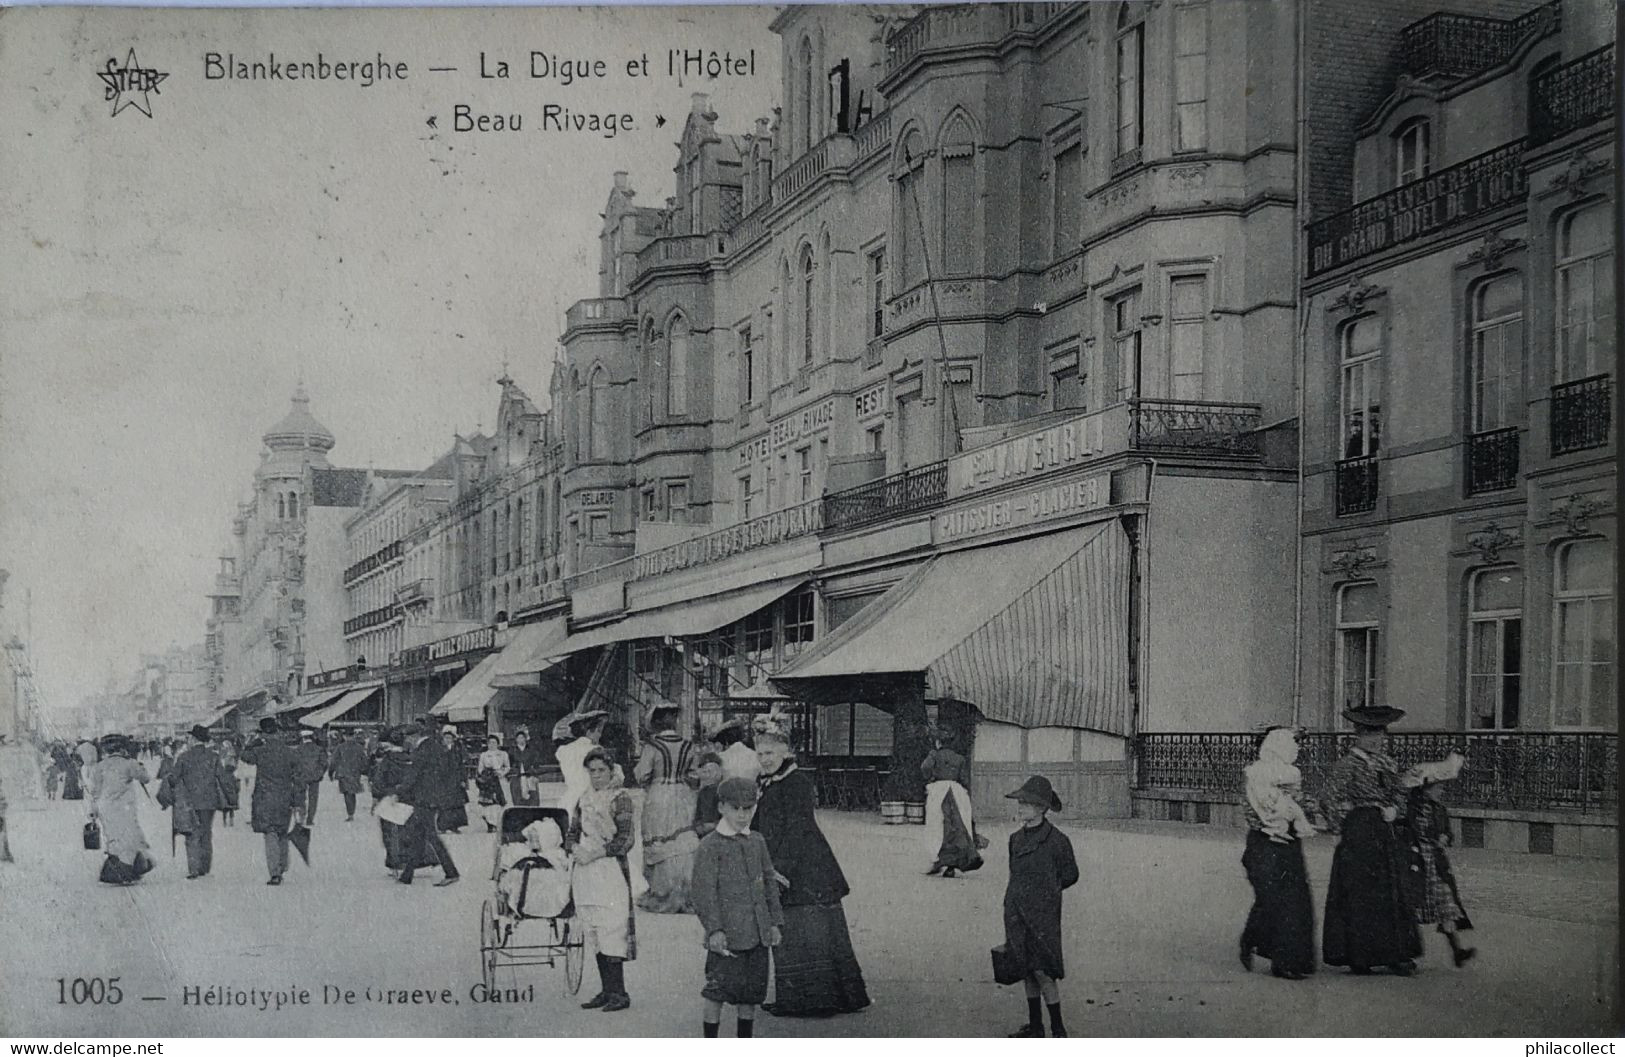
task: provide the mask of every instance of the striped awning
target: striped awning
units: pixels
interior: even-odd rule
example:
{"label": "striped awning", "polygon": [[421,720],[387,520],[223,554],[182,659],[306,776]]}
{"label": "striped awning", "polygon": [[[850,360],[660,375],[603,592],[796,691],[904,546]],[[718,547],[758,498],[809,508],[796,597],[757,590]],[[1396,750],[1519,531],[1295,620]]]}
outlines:
{"label": "striped awning", "polygon": [[382,682],[375,682],[359,686],[353,686],[342,692],[336,700],[300,718],[300,724],[319,729],[334,721],[339,719],[382,690]]}
{"label": "striped awning", "polygon": [[[518,627],[512,640],[497,654],[485,659],[494,662],[488,669],[485,679],[491,687],[531,687],[541,685],[546,674],[567,656],[564,645],[568,637],[567,621],[559,617]],[[457,686],[467,681],[466,677]]]}
{"label": "striped awning", "polygon": [[486,720],[488,704],[501,690],[491,685],[491,678],[504,654],[494,653],[484,658],[445,693],[430,711],[431,715],[443,717],[454,723]]}
{"label": "striped awning", "polygon": [[1030,728],[1056,726],[1125,734],[1129,731],[1128,596],[1131,547],[1116,519],[1048,536],[942,554],[919,568],[770,680],[791,694],[812,701],[874,700],[868,689],[886,677],[924,676],[927,697],[973,703],[986,718]]}
{"label": "striped awning", "polygon": [[307,711],[323,707],[333,702],[355,687],[353,685],[326,689],[304,694],[287,701],[269,704],[263,711],[262,716],[275,716],[295,712]]}

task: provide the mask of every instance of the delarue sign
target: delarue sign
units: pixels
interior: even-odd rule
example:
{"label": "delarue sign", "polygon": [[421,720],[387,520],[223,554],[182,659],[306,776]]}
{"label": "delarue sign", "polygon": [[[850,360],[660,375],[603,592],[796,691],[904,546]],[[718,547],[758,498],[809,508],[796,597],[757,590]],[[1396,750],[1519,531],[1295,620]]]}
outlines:
{"label": "delarue sign", "polygon": [[1526,196],[1526,178],[1522,161],[1524,141],[1518,140],[1363,202],[1349,210],[1309,226],[1309,277],[1321,274],[1368,255],[1412,242],[1474,217],[1514,203]]}

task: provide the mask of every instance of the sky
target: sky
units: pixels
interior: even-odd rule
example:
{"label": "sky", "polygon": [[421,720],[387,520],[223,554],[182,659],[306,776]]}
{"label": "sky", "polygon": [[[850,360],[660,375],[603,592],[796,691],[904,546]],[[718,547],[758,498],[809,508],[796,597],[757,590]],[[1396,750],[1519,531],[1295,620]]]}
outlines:
{"label": "sky", "polygon": [[[628,171],[641,204],[659,206],[673,191],[674,148],[695,91],[707,91],[724,131],[747,132],[779,102],[779,46],[768,7],[583,9],[241,11],[38,8],[0,10],[0,120],[8,130],[0,176],[0,565],[12,574],[0,604],[0,632],[30,632],[34,663],[48,704],[68,704],[132,675],[141,654],[201,641],[218,555],[228,552],[234,505],[249,493],[265,430],[287,412],[295,383],[303,377],[314,414],[336,435],[335,466],[422,469],[448,448],[454,435],[493,425],[503,367],[543,407],[565,307],[597,292],[599,218],[616,170]],[[380,83],[206,80],[205,56],[213,51],[245,61],[383,60],[408,63],[407,80]],[[667,78],[662,57],[669,47],[756,54],[755,77]],[[540,130],[547,103],[579,113],[630,113],[638,128],[615,135]],[[167,73],[155,92],[104,99],[107,60],[123,69],[133,48],[139,68]],[[531,76],[531,51],[605,65],[606,75],[569,84]],[[455,132],[455,106],[523,118],[522,132]],[[625,64],[647,51],[651,77],[628,78]],[[511,79],[480,78],[480,52],[490,73],[507,60]]]}

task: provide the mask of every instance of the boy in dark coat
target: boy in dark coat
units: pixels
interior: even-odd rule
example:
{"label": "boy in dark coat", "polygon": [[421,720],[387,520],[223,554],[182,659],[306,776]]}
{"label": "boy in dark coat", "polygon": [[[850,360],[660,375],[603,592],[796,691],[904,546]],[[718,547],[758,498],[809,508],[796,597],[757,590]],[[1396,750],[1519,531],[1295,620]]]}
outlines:
{"label": "boy in dark coat", "polygon": [[170,779],[181,791],[185,803],[191,808],[193,816],[192,828],[184,834],[188,865],[188,880],[208,875],[212,866],[212,828],[215,812],[228,806],[222,788],[225,778],[219,756],[209,745],[211,737],[207,728],[197,724],[190,729],[194,743],[177,757],[172,768]]}
{"label": "boy in dark coat", "polygon": [[289,832],[295,812],[303,809],[305,792],[304,771],[297,756],[280,733],[275,719],[268,717],[260,719],[261,738],[244,747],[241,758],[257,768],[251,802],[251,825],[254,831],[263,834],[270,885],[280,885],[288,866]]}
{"label": "boy in dark coat", "polygon": [[757,803],[757,788],[747,779],[733,777],[716,788],[721,820],[701,842],[694,861],[690,896],[704,933],[707,952],[705,970],[703,1036],[717,1037],[723,1004],[736,1006],[738,1037],[753,1037],[755,1007],[766,999],[769,970],[769,949],[780,944],[783,917],[774,867],[764,838],[748,828]]}
{"label": "boy in dark coat", "polygon": [[1007,797],[1017,801],[1022,824],[1009,838],[1010,878],[1005,895],[1004,912],[1007,951],[1025,970],[1023,982],[1028,1004],[1029,1022],[1010,1037],[1044,1037],[1041,1003],[1048,1006],[1053,1037],[1068,1037],[1061,1011],[1057,982],[1064,977],[1061,922],[1062,891],[1078,882],[1079,874],[1070,840],[1046,819],[1049,811],[1059,812],[1063,806],[1046,777],[1034,775]]}

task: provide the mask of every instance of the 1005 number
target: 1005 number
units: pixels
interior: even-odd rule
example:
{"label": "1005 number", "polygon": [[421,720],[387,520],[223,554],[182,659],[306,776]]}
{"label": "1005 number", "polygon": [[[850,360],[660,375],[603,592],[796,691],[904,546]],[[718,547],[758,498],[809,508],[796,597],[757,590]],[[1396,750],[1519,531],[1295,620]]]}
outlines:
{"label": "1005 number", "polygon": [[77,978],[71,979],[57,978],[59,994],[58,1003],[78,1005],[116,1005],[121,1003],[124,996],[119,984],[120,977],[105,978],[94,977],[89,979]]}

